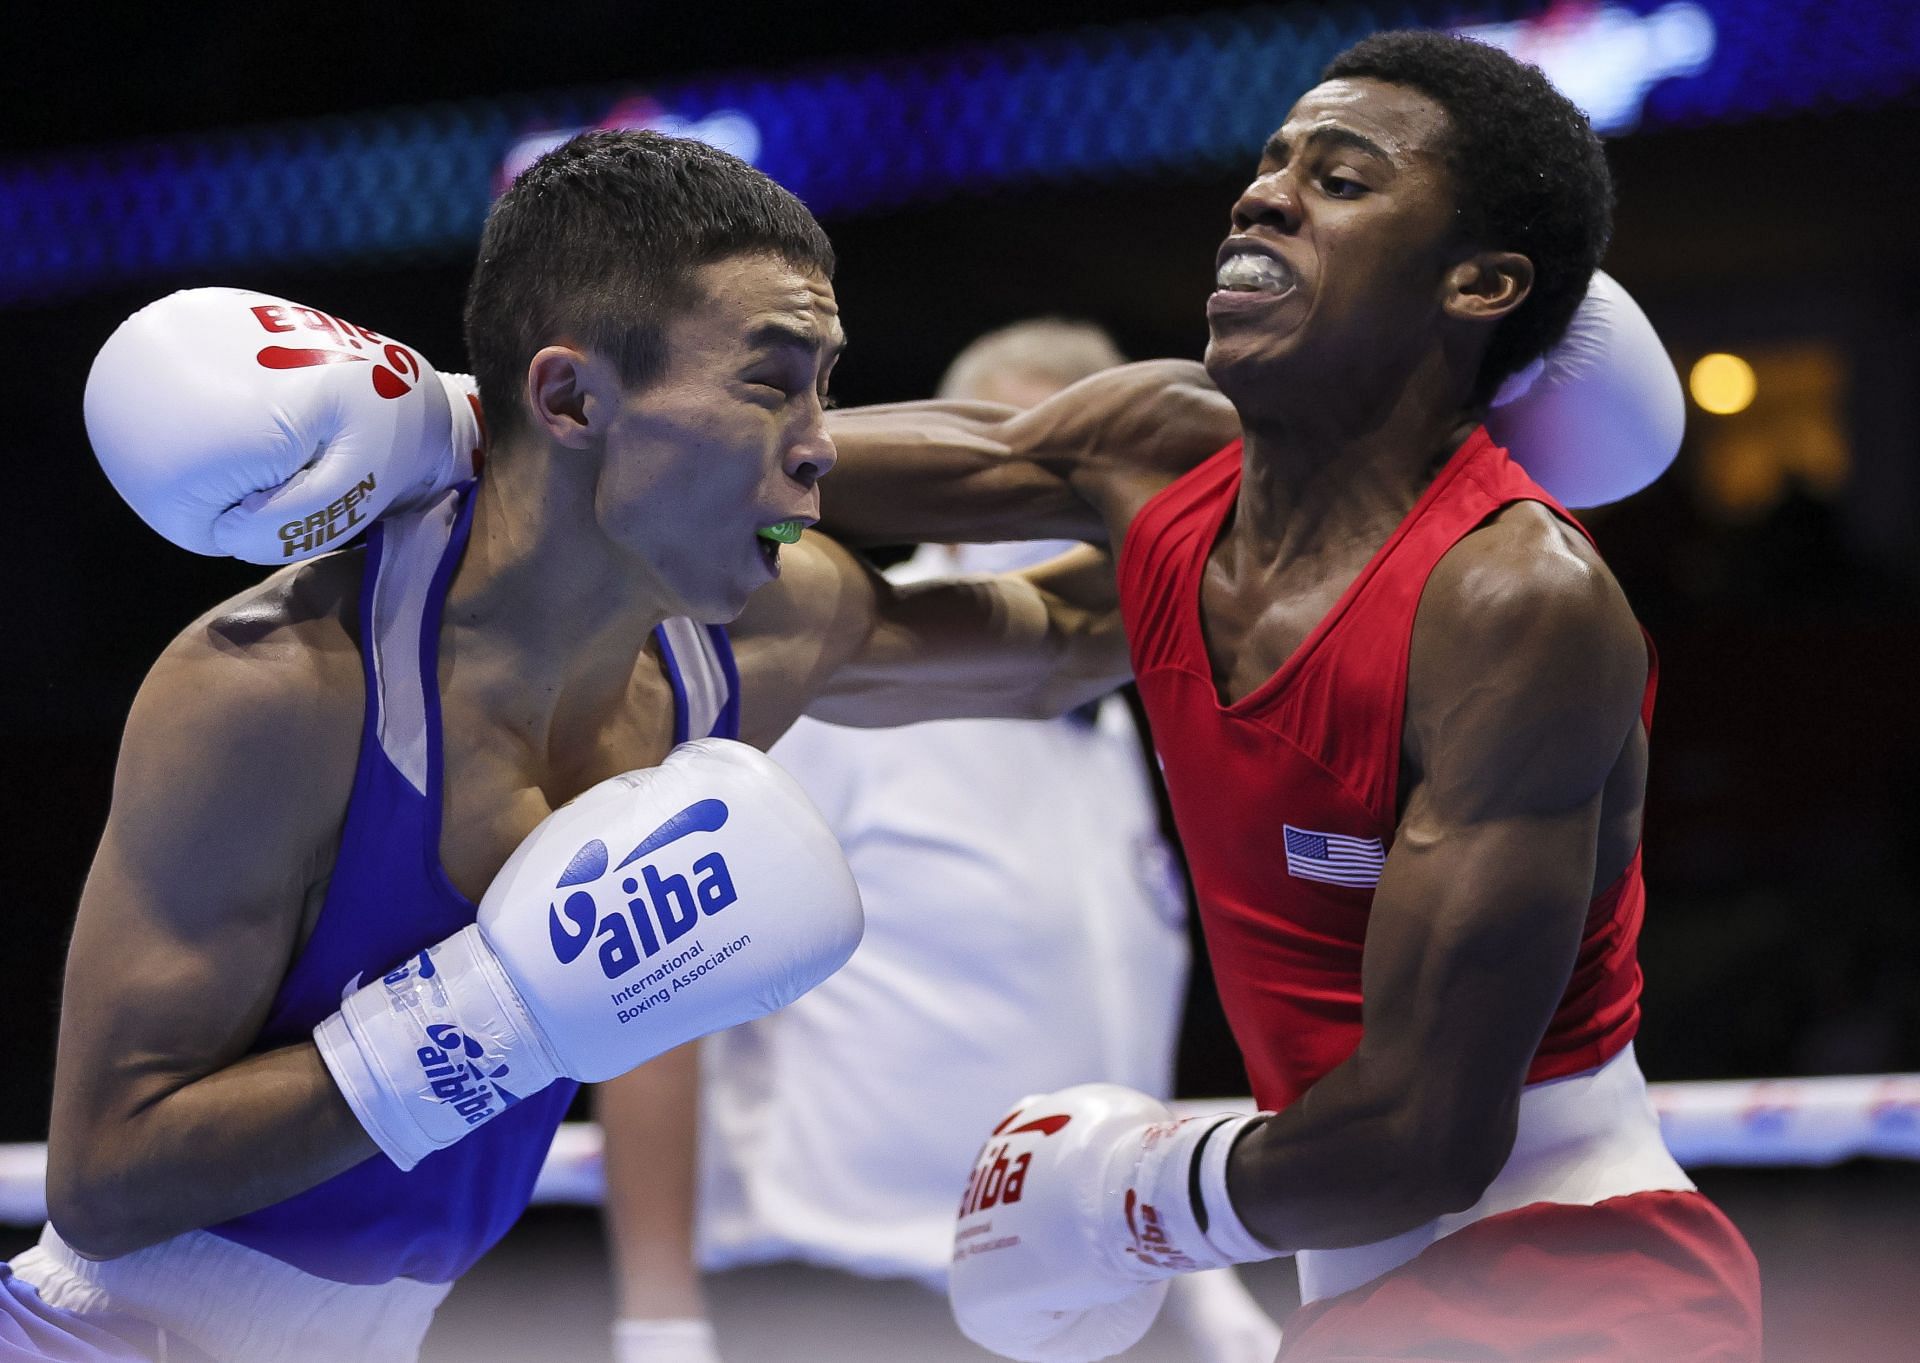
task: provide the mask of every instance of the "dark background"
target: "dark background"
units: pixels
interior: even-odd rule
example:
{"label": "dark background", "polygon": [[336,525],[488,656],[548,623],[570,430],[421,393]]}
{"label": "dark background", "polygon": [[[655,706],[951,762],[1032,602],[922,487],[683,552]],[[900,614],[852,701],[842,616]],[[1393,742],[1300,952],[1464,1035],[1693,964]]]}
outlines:
{"label": "dark background", "polygon": [[[1920,110],[1908,104],[1621,138],[1610,145],[1621,201],[1611,268],[1644,305],[1683,367],[1705,350],[1813,346],[1838,363],[1847,472],[1836,484],[1787,481],[1762,503],[1731,513],[1706,491],[1706,456],[1720,420],[1693,409],[1682,463],[1656,487],[1589,520],[1660,648],[1662,675],[1647,826],[1650,908],[1641,956],[1649,979],[1641,1061],[1654,1079],[1920,1069],[1920,918],[1916,914],[1917,722],[1910,683],[1919,621],[1919,276],[1914,243]],[[0,994],[13,1029],[0,1079],[0,1141],[42,1138],[63,943],[110,789],[118,729],[147,661],[189,619],[256,576],[249,566],[192,558],[159,540],[120,505],[91,461],[79,401],[91,355],[125,314],[171,288],[210,283],[245,285],[309,302],[410,342],[449,369],[460,368],[459,308],[467,261],[438,257],[382,266],[196,273],[0,315],[9,346],[0,389],[12,436],[5,458],[6,667],[0,669],[0,820],[6,828]],[[682,8],[592,1],[567,5],[153,7],[148,13],[43,12],[0,73],[0,158],[253,122],[732,68],[777,69],[818,60],[1217,7],[1128,0],[1038,5],[985,0],[945,13],[869,1],[776,11],[720,0]],[[925,396],[951,354],[983,328],[1044,311],[1103,321],[1132,356],[1199,354],[1213,253],[1242,175],[1212,173],[958,198],[910,211],[827,222],[843,261],[837,283],[853,345],[835,384],[848,403]],[[1244,1091],[1244,1079],[1201,989],[1182,1061],[1184,1092]]]}

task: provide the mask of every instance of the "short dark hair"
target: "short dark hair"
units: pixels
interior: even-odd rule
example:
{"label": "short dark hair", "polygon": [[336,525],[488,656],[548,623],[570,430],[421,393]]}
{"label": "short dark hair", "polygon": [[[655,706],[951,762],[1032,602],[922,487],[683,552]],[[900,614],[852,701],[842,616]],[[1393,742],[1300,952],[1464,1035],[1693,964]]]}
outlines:
{"label": "short dark hair", "polygon": [[1488,247],[1525,254],[1536,273],[1529,297],[1497,325],[1477,377],[1475,401],[1487,401],[1503,379],[1545,352],[1565,332],[1607,247],[1612,231],[1613,189],[1604,151],[1586,116],[1534,67],[1484,43],[1440,32],[1408,30],[1373,34],[1335,57],[1320,79],[1370,78],[1415,89],[1443,106],[1451,126],[1448,163],[1456,188],[1456,209],[1468,234]]}
{"label": "short dark hair", "polygon": [[706,144],[645,131],[591,131],[577,136],[536,160],[497,201],[487,219],[465,306],[465,336],[487,420],[497,434],[519,421],[518,398],[530,355],[562,334],[612,358],[626,383],[643,385],[665,365],[665,324],[694,299],[693,273],[700,265],[737,254],[764,252],[831,277],[835,263],[831,245],[818,223],[795,196],[746,162]]}

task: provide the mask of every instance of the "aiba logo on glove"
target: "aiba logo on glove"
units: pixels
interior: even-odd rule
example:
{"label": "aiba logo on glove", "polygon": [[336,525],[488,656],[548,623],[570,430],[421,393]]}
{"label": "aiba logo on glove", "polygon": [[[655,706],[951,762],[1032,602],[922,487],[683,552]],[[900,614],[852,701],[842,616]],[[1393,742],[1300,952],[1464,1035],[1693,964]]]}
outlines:
{"label": "aiba logo on glove", "polygon": [[[457,1112],[469,1127],[479,1125],[520,1100],[499,1082],[509,1076],[511,1068],[499,1054],[490,1053],[483,1037],[464,1033],[458,1026],[444,1022],[424,1023],[423,1044],[415,1048],[424,1092]],[[419,1018],[418,995],[423,984],[434,980],[439,971],[434,959],[434,949],[426,949],[381,978],[395,1009]],[[357,973],[342,992],[343,1001],[355,992],[360,977]]]}
{"label": "aiba logo on glove", "polygon": [[321,333],[347,350],[271,345],[261,348],[255,359],[265,369],[284,370],[343,363],[369,363],[373,389],[382,399],[397,400],[413,390],[423,373],[420,359],[405,347],[363,327],[315,309],[288,304],[259,305],[249,309],[267,333],[279,334],[305,330]]}
{"label": "aiba logo on glove", "polygon": [[[490,1060],[482,1043],[448,1024],[432,1024],[426,1030],[431,1045],[418,1048],[417,1055],[430,1091],[440,1100],[449,1103],[473,1126],[495,1116],[497,1099],[501,1107],[510,1106],[518,1100],[496,1082],[509,1075],[509,1065]],[[491,1066],[483,1071],[481,1065]]]}
{"label": "aiba logo on glove", "polygon": [[[693,861],[688,874],[663,874],[650,862],[618,882],[626,898],[625,906],[602,913],[593,895],[585,888],[576,888],[561,905],[549,907],[549,931],[555,958],[568,965],[583,955],[592,937],[599,936],[598,961],[608,980],[617,979],[692,930],[701,915],[714,915],[737,900],[732,874],[723,856],[716,850]],[[685,807],[654,830],[611,870],[618,872],[692,834],[718,831],[728,820],[728,807],[718,799],[704,799]],[[608,875],[610,856],[605,844],[596,838],[578,849],[555,888],[584,887]]]}
{"label": "aiba logo on glove", "polygon": [[1021,1201],[1033,1157],[1031,1150],[1012,1157],[1011,1137],[1035,1133],[1044,1138],[1056,1134],[1071,1122],[1070,1115],[1057,1114],[1031,1120],[1018,1126],[1011,1125],[1022,1114],[1017,1109],[997,1127],[982,1150],[964,1193],[957,1215],[964,1218],[999,1205],[1012,1205]]}

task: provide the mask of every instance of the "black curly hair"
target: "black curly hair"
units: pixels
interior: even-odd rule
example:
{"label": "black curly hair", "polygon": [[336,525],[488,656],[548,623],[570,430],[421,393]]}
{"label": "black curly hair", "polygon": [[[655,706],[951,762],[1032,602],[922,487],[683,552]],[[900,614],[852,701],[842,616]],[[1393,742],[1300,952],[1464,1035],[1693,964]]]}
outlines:
{"label": "black curly hair", "polygon": [[1613,188],[1602,145],[1583,112],[1551,85],[1540,70],[1482,42],[1438,32],[1405,29],[1372,35],[1333,58],[1320,79],[1370,78],[1417,90],[1443,107],[1452,129],[1447,156],[1457,195],[1456,209],[1469,236],[1489,248],[1519,252],[1533,262],[1535,277],[1529,297],[1496,327],[1477,378],[1475,401],[1488,400],[1503,379],[1546,351],[1564,333],[1607,247],[1612,228]]}
{"label": "black curly hair", "polygon": [[643,384],[665,365],[665,325],[693,300],[693,272],[702,264],[741,253],[764,252],[831,277],[836,261],[826,234],[798,198],[746,162],[706,144],[645,131],[594,131],[580,134],[536,160],[493,206],[486,223],[465,306],[466,341],[487,421],[496,435],[520,420],[519,395],[530,356],[563,334],[612,358],[628,384]]}

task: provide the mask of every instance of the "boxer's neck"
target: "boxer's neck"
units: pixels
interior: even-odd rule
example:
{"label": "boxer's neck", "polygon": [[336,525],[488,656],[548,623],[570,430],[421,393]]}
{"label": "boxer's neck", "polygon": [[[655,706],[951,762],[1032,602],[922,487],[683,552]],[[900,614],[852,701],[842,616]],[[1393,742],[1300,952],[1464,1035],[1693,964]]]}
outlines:
{"label": "boxer's neck", "polygon": [[557,457],[545,450],[508,451],[493,460],[478,487],[468,543],[447,597],[443,618],[468,650],[505,659],[530,688],[549,689],[572,678],[631,667],[652,629],[678,612],[664,585],[643,560],[606,537],[595,518],[590,459]]}
{"label": "boxer's neck", "polygon": [[1459,376],[1442,362],[1373,384],[1356,374],[1348,384],[1295,382],[1284,385],[1298,400],[1272,402],[1256,417],[1243,417],[1242,479],[1231,534],[1247,559],[1278,565],[1348,545],[1379,545],[1410,511],[1438,469],[1478,423],[1478,414],[1464,407]]}

